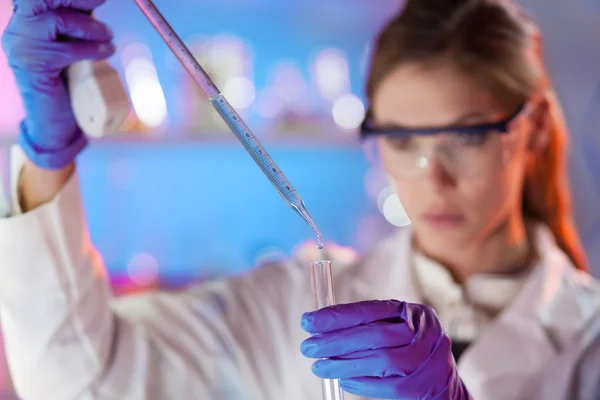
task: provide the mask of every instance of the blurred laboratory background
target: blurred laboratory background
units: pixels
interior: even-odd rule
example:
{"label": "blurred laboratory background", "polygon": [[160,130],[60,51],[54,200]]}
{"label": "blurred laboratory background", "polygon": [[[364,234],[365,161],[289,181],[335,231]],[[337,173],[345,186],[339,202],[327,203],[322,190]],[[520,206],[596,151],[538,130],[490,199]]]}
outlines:
{"label": "blurred laboratory background", "polygon": [[[119,131],[92,144],[81,157],[80,165],[85,204],[93,239],[102,254],[116,290],[136,290],[159,285],[178,286],[188,281],[243,271],[269,259],[288,256],[298,244],[315,238],[306,224],[285,205],[136,6],[133,1],[108,1],[96,14],[115,30],[118,51],[110,60],[124,80],[132,102],[131,114]],[[396,12],[402,1],[392,0],[279,1],[275,0],[156,0],[158,6],[305,199],[326,240],[365,250],[395,227],[410,223],[385,177],[366,163],[355,132],[366,112],[363,88],[372,39],[385,20]],[[521,2],[537,19],[545,38],[546,57],[572,133],[570,167],[577,222],[591,259],[600,259],[600,125],[600,8],[593,0],[561,1],[526,0]],[[14,140],[23,112],[13,78],[0,51],[0,170],[7,181],[10,145]],[[7,24],[11,11],[11,0],[0,0],[0,30]],[[597,275],[600,268],[592,265]]]}
{"label": "blurred laboratory background", "polygon": [[[115,292],[124,293],[163,287],[174,288],[199,279],[243,272],[265,261],[290,256],[301,243],[316,239],[310,229],[295,213],[291,212],[217,115],[132,0],[110,0],[97,11],[97,17],[107,22],[114,30],[119,51],[109,60],[120,73],[132,100],[132,110],[124,126],[112,135],[95,141],[80,158],[82,185],[91,234],[104,259]],[[365,251],[390,231],[409,222],[385,176],[366,162],[355,133],[365,114],[364,83],[372,39],[382,24],[400,8],[401,0],[158,0],[154,1],[302,195],[326,240]],[[576,222],[591,260],[600,260],[600,6],[597,0],[521,0],[521,4],[535,16],[544,36],[547,62],[571,131],[570,171]],[[9,146],[14,143],[23,111],[13,78],[0,49],[0,174],[6,187],[10,163]],[[0,32],[11,16],[12,0],[0,0]],[[600,277],[600,265],[591,265],[592,273]],[[0,382],[0,394],[10,384]]]}
{"label": "blurred laboratory background", "polygon": [[[262,262],[290,255],[301,242],[315,239],[311,230],[279,197],[133,2],[110,0],[96,12],[115,32],[118,51],[110,60],[124,80],[132,102],[131,114],[118,132],[94,142],[80,158],[83,194],[92,237],[102,255],[116,291],[133,291],[160,286],[176,287],[192,280],[242,272]],[[301,194],[327,240],[364,251],[394,228],[410,223],[384,175],[367,165],[355,132],[365,114],[364,83],[372,39],[385,20],[396,12],[402,1],[394,0],[218,0],[155,0],[160,9]],[[546,57],[572,133],[570,168],[577,222],[591,259],[600,259],[600,8],[594,1],[523,0],[522,5],[536,17],[545,37]],[[23,114],[19,96],[4,56],[0,53],[0,171],[7,182],[9,151]],[[0,30],[7,24],[11,11],[11,0],[0,0]],[[591,265],[598,276],[600,267]]]}

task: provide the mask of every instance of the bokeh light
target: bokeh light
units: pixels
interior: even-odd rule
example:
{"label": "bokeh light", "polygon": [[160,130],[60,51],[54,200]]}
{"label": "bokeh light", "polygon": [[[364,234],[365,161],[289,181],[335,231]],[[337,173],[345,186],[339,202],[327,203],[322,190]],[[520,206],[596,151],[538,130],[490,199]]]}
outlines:
{"label": "bokeh light", "polygon": [[385,199],[382,206],[382,212],[387,221],[396,226],[400,227],[409,225],[411,222],[395,191],[388,195]]}
{"label": "bokeh light", "polygon": [[245,109],[251,106],[255,100],[256,94],[255,87],[251,80],[245,77],[235,77],[228,80],[224,87],[223,92],[225,97],[234,108],[239,109]]}
{"label": "bokeh light", "polygon": [[148,253],[140,253],[134,255],[129,261],[127,265],[127,273],[132,282],[140,286],[147,286],[153,284],[158,278],[159,269],[158,262],[155,257]]}
{"label": "bokeh light", "polygon": [[365,108],[361,100],[356,96],[352,94],[346,94],[335,100],[332,108],[332,112],[335,123],[340,127],[347,130],[353,130],[358,128],[361,124],[365,116]]}
{"label": "bokeh light", "polygon": [[257,111],[260,116],[270,119],[275,118],[280,114],[284,107],[284,102],[275,88],[269,87],[264,90],[259,96],[257,103]]}
{"label": "bokeh light", "polygon": [[342,50],[333,48],[329,48],[321,51],[317,56],[314,63],[313,72],[318,90],[324,98],[332,101],[338,97],[350,91],[350,74],[348,62],[346,56]]}
{"label": "bokeh light", "polygon": [[156,73],[156,70],[152,62],[148,59],[140,57],[135,57],[128,62],[126,66],[126,80],[128,85],[133,106],[139,119],[146,125],[152,128],[158,127],[164,123],[167,118],[167,107],[164,94]]}

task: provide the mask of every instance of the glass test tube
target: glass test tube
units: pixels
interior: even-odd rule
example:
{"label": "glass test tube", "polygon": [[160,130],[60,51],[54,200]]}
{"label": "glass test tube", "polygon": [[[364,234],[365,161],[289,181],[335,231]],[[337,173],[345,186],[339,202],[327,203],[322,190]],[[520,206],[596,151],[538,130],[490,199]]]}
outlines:
{"label": "glass test tube", "polygon": [[[327,307],[335,304],[333,281],[331,267],[331,260],[312,262],[310,269],[311,282],[314,298],[315,309]],[[322,379],[322,390],[323,400],[344,400],[343,392],[339,385],[339,381],[330,379]]]}

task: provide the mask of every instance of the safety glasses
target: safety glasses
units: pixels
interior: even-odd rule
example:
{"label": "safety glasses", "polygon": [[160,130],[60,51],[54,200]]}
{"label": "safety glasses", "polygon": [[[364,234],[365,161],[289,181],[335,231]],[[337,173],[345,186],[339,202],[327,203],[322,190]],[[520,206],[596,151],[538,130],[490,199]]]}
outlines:
{"label": "safety glasses", "polygon": [[[407,128],[395,126],[376,126],[368,114],[360,129],[360,135],[367,155],[370,161],[386,169],[388,173],[403,177],[413,177],[421,175],[435,159],[452,175],[470,177],[495,171],[502,168],[510,158],[517,131],[514,127],[529,108],[526,103],[506,117],[491,123],[463,126],[456,126],[413,128]],[[435,140],[427,139],[435,136]]]}

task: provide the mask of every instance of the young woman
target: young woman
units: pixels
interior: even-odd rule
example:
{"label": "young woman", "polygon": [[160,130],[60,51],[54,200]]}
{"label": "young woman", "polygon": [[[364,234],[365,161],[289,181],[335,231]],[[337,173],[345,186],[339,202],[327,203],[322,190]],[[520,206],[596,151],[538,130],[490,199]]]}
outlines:
{"label": "young woman", "polygon": [[[515,399],[533,382],[543,382],[558,393],[569,386],[562,380],[543,380],[546,367],[578,339],[597,312],[600,290],[584,271],[587,264],[571,220],[564,168],[566,130],[541,61],[539,39],[530,21],[506,5],[490,0],[408,0],[403,11],[387,25],[378,38],[367,89],[371,109],[361,131],[369,154],[386,169],[413,224],[390,237],[361,259],[335,258],[337,300],[345,305],[302,315],[313,308],[306,260],[290,260],[287,264],[265,266],[246,276],[204,283],[182,293],[156,293],[128,299],[112,299],[105,281],[93,272],[102,264],[88,237],[73,159],[85,145],[85,138],[75,123],[60,72],[78,59],[103,59],[113,52],[107,27],[77,11],[96,8],[102,0],[21,0],[3,37],[3,44],[20,87],[27,114],[18,140],[27,158],[15,189],[19,206],[12,217],[0,222],[0,305],[9,362],[16,387],[26,399],[156,399],[179,398],[228,399],[315,399],[321,394],[314,375],[340,379],[345,391],[367,397],[467,399],[467,390],[476,399]],[[79,42],[58,42],[58,33],[81,38]]]}

